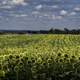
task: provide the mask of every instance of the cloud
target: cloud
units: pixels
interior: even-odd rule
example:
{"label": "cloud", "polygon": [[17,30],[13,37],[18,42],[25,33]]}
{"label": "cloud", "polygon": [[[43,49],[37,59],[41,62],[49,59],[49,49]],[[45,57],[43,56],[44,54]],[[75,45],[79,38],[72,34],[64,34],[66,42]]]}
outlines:
{"label": "cloud", "polygon": [[62,16],[53,14],[53,15],[48,14],[44,14],[43,17],[47,17],[48,19],[55,20],[59,20],[63,18]]}
{"label": "cloud", "polygon": [[76,11],[80,11],[80,7],[75,7],[74,10]]}
{"label": "cloud", "polygon": [[40,18],[45,18],[53,20],[57,20],[56,19],[58,20],[63,18],[63,16],[59,15],[58,15],[47,13],[37,11],[33,11],[32,14],[34,16],[36,16]]}
{"label": "cloud", "polygon": [[50,7],[52,8],[59,8],[58,5],[54,5],[52,6]]}
{"label": "cloud", "polygon": [[26,5],[25,1],[23,0],[12,0],[11,3],[12,4],[17,4],[15,5],[21,4],[22,5]]}
{"label": "cloud", "polygon": [[4,6],[0,6],[0,8],[7,9],[11,9],[12,7],[13,6],[6,5]]}
{"label": "cloud", "polygon": [[11,8],[15,7],[16,5],[20,5],[24,6],[28,4],[23,0],[3,0],[0,4],[0,8],[10,9]]}
{"label": "cloud", "polygon": [[39,10],[43,7],[40,3],[40,5],[38,5],[34,8],[38,10]]}
{"label": "cloud", "polygon": [[14,16],[16,17],[27,17],[29,15],[25,14],[22,14],[18,15],[18,14]]}
{"label": "cloud", "polygon": [[7,4],[7,1],[5,0],[3,0],[1,4],[3,5]]}
{"label": "cloud", "polygon": [[40,14],[40,12],[38,11],[32,11],[32,14],[35,15]]}
{"label": "cloud", "polygon": [[24,0],[3,0],[2,3],[4,5],[8,4],[11,5],[17,4],[16,5],[20,4],[24,5],[22,4],[26,4]]}
{"label": "cloud", "polygon": [[73,16],[77,14],[78,13],[74,12],[72,12],[68,15]]}
{"label": "cloud", "polygon": [[64,16],[68,14],[69,13],[65,10],[61,10],[60,13],[60,15]]}
{"label": "cloud", "polygon": [[58,19],[62,19],[62,16],[60,16],[52,15],[51,17],[53,20]]}
{"label": "cloud", "polygon": [[29,15],[25,14],[12,14],[9,16],[18,17],[27,17]]}
{"label": "cloud", "polygon": [[60,13],[61,16],[65,16],[69,14],[68,13],[66,10],[61,10]]}

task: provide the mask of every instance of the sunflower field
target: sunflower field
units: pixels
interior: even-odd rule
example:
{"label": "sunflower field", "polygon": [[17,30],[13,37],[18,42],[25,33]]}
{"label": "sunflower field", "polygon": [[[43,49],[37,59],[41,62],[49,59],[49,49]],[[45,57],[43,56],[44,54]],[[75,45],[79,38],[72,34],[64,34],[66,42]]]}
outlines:
{"label": "sunflower field", "polygon": [[68,35],[44,34],[21,34],[23,35],[15,34],[8,34],[4,35],[0,35],[0,80],[80,80],[80,35]]}

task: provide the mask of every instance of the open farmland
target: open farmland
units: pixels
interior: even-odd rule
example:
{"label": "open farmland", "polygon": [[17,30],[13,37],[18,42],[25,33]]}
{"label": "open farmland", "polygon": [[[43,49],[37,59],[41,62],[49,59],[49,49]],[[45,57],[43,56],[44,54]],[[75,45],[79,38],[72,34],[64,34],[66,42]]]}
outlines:
{"label": "open farmland", "polygon": [[16,35],[8,34],[6,35],[0,35],[0,80],[80,80],[80,35],[60,35],[44,34],[46,35],[41,34],[35,35],[37,34],[30,34],[20,35],[14,34]]}

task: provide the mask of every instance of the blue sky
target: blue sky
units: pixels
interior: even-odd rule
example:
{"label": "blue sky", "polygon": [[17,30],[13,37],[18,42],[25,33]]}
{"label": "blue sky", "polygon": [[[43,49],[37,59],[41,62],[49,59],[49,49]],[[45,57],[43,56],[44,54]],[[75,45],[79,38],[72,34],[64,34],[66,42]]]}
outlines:
{"label": "blue sky", "polygon": [[67,28],[71,29],[75,28],[76,29],[80,29],[80,0],[0,0],[0,29],[5,29],[10,30],[14,29],[21,30],[38,30],[49,29],[53,27],[54,28],[58,28],[62,29],[66,27]]}

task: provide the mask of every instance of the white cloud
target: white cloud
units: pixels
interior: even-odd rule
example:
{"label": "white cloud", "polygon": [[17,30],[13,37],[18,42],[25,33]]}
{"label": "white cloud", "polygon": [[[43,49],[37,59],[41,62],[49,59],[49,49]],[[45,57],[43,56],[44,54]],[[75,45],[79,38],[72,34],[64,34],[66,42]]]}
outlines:
{"label": "white cloud", "polygon": [[59,19],[57,20],[64,18],[62,16],[53,14],[54,15],[45,13],[41,13],[38,11],[34,11],[33,10],[32,15],[35,15],[39,17],[40,18],[45,18],[43,17],[54,20]]}
{"label": "white cloud", "polygon": [[76,11],[80,11],[80,7],[75,7],[74,10]]}
{"label": "white cloud", "polygon": [[60,16],[57,16],[56,19],[62,19],[64,17]]}
{"label": "white cloud", "polygon": [[5,8],[5,9],[9,8],[7,9],[14,7],[16,5],[23,5],[24,6],[28,4],[23,0],[3,0],[0,4],[0,8]]}
{"label": "white cloud", "polygon": [[20,14],[22,15],[16,15],[16,17],[27,17],[29,15],[25,14]]}
{"label": "white cloud", "polygon": [[40,14],[40,12],[38,11],[33,11],[32,14],[35,15]]}
{"label": "white cloud", "polygon": [[4,1],[3,0],[1,4],[4,5],[8,2],[5,0]]}
{"label": "white cloud", "polygon": [[52,14],[54,15],[49,15],[48,18],[54,20],[59,20],[63,18],[62,16],[56,15]]}
{"label": "white cloud", "polygon": [[0,6],[0,8],[7,9],[11,9],[12,7],[13,6],[6,5],[4,6]]}
{"label": "white cloud", "polygon": [[58,5],[52,5],[54,6],[50,6],[53,8],[58,8]]}
{"label": "white cloud", "polygon": [[40,3],[40,5],[38,5],[34,8],[38,10],[39,10],[43,7]]}
{"label": "white cloud", "polygon": [[76,15],[76,12],[72,12],[68,15],[72,16]]}
{"label": "white cloud", "polygon": [[24,2],[24,0],[12,0],[12,3],[19,4],[25,3]]}
{"label": "white cloud", "polygon": [[25,1],[23,0],[12,0],[11,3],[12,4],[17,4],[15,5],[21,4],[22,5],[26,5]]}
{"label": "white cloud", "polygon": [[29,15],[25,14],[11,14],[11,16],[18,17],[27,17]]}
{"label": "white cloud", "polygon": [[27,3],[23,0],[2,0],[0,3],[0,8],[5,9],[11,9],[15,7],[16,5],[20,5],[25,6],[29,4]]}
{"label": "white cloud", "polygon": [[51,16],[53,20],[58,19],[62,19],[62,16],[59,16],[53,15]]}
{"label": "white cloud", "polygon": [[47,14],[44,14],[45,17],[49,17],[51,15]]}
{"label": "white cloud", "polygon": [[61,10],[60,13],[60,15],[64,16],[68,14],[69,13],[65,10]]}

